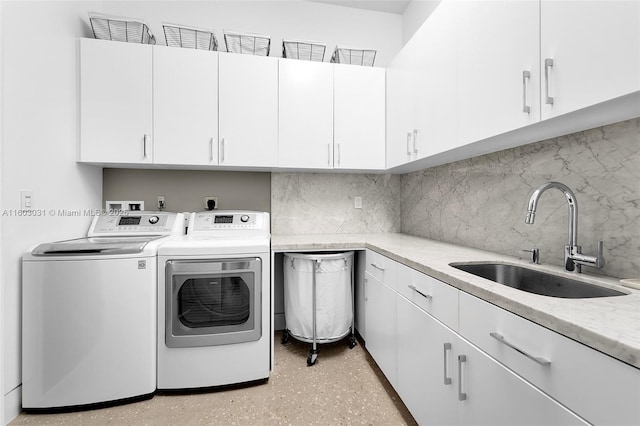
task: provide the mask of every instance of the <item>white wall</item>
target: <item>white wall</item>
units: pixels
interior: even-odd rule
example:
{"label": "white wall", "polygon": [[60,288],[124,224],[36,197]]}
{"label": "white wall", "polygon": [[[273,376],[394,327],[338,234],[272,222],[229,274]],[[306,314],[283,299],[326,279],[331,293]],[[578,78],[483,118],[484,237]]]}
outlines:
{"label": "white wall", "polygon": [[403,45],[407,43],[412,36],[431,14],[440,3],[442,0],[414,0],[410,2],[402,16],[402,41]]}
{"label": "white wall", "polygon": [[90,2],[2,1],[1,6],[2,74],[2,176],[1,181],[3,214],[20,209],[19,190],[33,190],[34,209],[44,209],[45,217],[29,217],[3,216],[1,227],[1,276],[4,324],[4,383],[3,387],[5,422],[14,417],[20,410],[21,354],[21,283],[20,260],[22,253],[37,243],[81,236],[86,231],[90,218],[64,217],[49,214],[49,210],[95,208],[101,205],[101,170],[95,167],[79,165],[75,163],[78,131],[77,92],[77,37],[87,35],[87,27],[84,22],[87,8],[93,8]]}
{"label": "white wall", "polygon": [[213,28],[222,50],[224,50],[223,29],[265,34],[271,37],[271,56],[281,57],[282,39],[299,39],[325,42],[327,46],[324,61],[328,62],[336,45],[377,49],[375,66],[385,67],[401,48],[402,42],[402,16],[394,14],[350,8],[298,0],[260,1],[239,0],[191,1],[105,1],[104,12],[117,15],[144,19],[150,27],[159,44],[165,44],[162,22],[167,22],[209,28]]}

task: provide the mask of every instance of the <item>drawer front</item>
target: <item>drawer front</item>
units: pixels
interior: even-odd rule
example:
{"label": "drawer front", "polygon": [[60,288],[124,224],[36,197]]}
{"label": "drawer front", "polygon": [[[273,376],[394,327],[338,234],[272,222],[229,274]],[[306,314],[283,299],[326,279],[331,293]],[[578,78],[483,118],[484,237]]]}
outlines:
{"label": "drawer front", "polygon": [[396,291],[397,272],[398,266],[397,262],[371,250],[366,250],[366,271],[376,278],[383,282]]}
{"label": "drawer front", "polygon": [[458,290],[451,286],[427,275],[399,263],[398,268],[397,291],[402,295],[422,309],[430,314],[446,325],[454,330],[458,330]]}
{"label": "drawer front", "polygon": [[640,397],[640,370],[628,365],[507,311],[460,291],[460,334],[512,370],[590,422],[596,425],[640,425],[640,411],[638,404]]}

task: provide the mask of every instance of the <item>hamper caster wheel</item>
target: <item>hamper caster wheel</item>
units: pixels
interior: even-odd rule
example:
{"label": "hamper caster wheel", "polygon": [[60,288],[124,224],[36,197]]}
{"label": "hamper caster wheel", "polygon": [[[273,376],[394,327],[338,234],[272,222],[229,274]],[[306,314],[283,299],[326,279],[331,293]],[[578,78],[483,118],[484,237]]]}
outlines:
{"label": "hamper caster wheel", "polygon": [[288,330],[283,330],[282,334],[281,343],[282,344],[284,345],[288,343],[289,341],[289,334]]}
{"label": "hamper caster wheel", "polygon": [[351,336],[349,340],[349,349],[353,349],[357,344],[357,340],[356,340],[355,336]]}
{"label": "hamper caster wheel", "polygon": [[313,366],[316,362],[318,355],[319,351],[317,350],[311,350],[311,351],[308,356],[307,361],[307,365],[308,367]]}

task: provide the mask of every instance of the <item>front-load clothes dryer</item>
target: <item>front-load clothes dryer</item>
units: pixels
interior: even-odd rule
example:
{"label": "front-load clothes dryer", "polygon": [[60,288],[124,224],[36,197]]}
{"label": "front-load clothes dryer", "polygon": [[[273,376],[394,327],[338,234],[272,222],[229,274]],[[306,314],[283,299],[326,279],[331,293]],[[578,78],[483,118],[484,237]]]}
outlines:
{"label": "front-load clothes dryer", "polygon": [[215,211],[191,214],[187,236],[169,241],[161,246],[158,255],[158,389],[181,389],[219,386],[267,379],[270,373],[272,348],[270,260],[270,225],[268,213],[243,211]]}
{"label": "front-load clothes dryer", "polygon": [[23,287],[22,406],[26,409],[45,409],[76,406],[122,400],[151,394],[156,391],[157,249],[162,242],[184,233],[184,216],[180,213],[136,211],[118,215],[107,214],[94,217],[87,238],[42,244],[23,256]]}

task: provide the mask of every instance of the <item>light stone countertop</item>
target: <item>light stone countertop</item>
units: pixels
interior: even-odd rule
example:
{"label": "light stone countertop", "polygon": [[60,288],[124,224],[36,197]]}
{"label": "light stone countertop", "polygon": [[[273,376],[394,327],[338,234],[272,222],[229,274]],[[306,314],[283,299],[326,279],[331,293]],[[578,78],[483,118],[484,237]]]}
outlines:
{"label": "light stone countertop", "polygon": [[[272,252],[370,249],[502,308],[611,356],[640,369],[640,291],[621,286],[618,280],[588,274],[588,267],[584,267],[580,278],[586,282],[614,288],[629,294],[625,296],[584,299],[563,299],[532,294],[487,280],[449,266],[453,262],[477,262],[488,261],[532,266],[525,260],[491,252],[454,245],[397,233],[373,234],[282,235],[272,235],[271,248]],[[575,278],[575,274],[567,273],[557,266],[543,265],[534,265],[539,270]]]}

